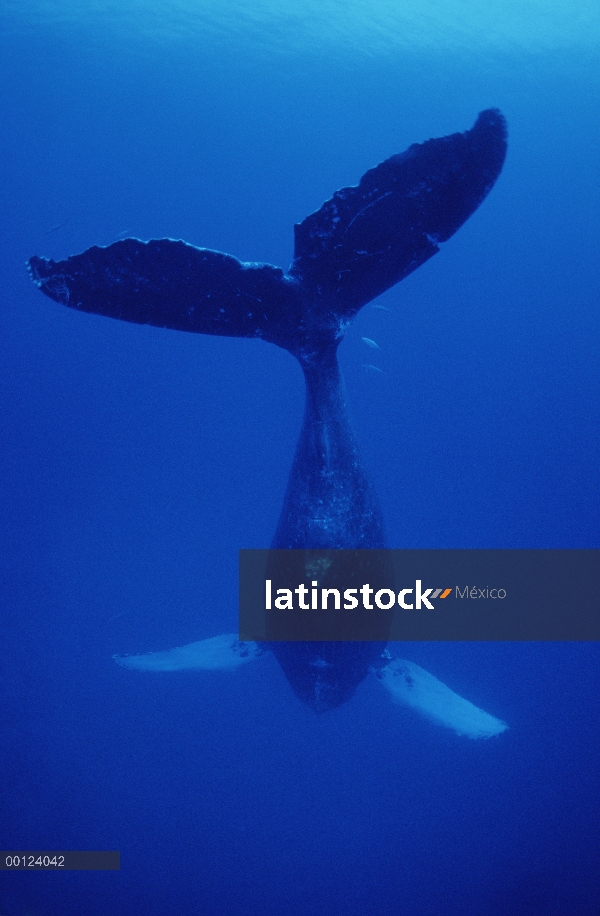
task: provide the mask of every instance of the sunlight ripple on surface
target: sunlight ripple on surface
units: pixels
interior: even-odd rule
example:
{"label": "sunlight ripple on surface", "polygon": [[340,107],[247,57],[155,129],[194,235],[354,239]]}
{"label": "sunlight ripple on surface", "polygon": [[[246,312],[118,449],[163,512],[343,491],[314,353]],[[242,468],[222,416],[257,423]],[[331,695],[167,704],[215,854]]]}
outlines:
{"label": "sunlight ripple on surface", "polygon": [[471,52],[491,51],[508,52],[519,50],[533,53],[573,47],[593,48],[600,44],[600,7],[595,0],[585,0],[575,5],[565,0],[460,0],[454,3],[443,0],[256,0],[251,4],[237,0],[88,0],[5,0],[0,20],[14,29],[49,27],[103,28],[106,32],[149,40],[179,40],[200,35],[217,41],[243,39],[247,48],[249,42],[277,53],[338,48],[359,51],[368,55],[401,48],[455,51],[466,48]]}

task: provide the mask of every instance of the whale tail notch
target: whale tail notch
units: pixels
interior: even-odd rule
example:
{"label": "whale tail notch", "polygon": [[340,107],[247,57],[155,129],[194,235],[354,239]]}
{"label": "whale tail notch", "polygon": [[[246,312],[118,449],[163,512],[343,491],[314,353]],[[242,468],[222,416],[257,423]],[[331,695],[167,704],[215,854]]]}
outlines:
{"label": "whale tail notch", "polygon": [[102,248],[97,246],[59,262],[33,256],[27,264],[33,281],[50,298],[76,309],[132,322],[198,333],[265,339],[301,357],[339,339],[360,308],[411,273],[439,250],[439,244],[450,238],[483,201],[501,171],[506,151],[506,126],[502,113],[494,109],[482,112],[471,130],[413,145],[367,172],[357,186],[339,190],[320,209],[295,226],[295,256],[288,272],[268,264],[244,263],[231,256],[169,238],[144,242],[131,237]]}

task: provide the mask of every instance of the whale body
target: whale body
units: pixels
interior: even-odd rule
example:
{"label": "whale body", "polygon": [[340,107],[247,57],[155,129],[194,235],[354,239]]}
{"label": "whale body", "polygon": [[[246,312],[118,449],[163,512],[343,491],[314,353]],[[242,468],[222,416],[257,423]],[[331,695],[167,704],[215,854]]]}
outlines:
{"label": "whale body", "polygon": [[[499,110],[482,111],[471,130],[413,145],[367,172],[357,186],[340,189],[320,209],[295,226],[294,258],[288,272],[269,264],[243,263],[232,256],[167,238],[145,242],[130,237],[57,262],[33,256],[28,263],[32,279],[47,296],[72,308],[128,321],[191,332],[262,339],[286,349],[298,359],[305,377],[306,399],[304,419],[272,548],[305,550],[384,548],[386,543],[382,513],[376,495],[361,464],[358,448],[348,417],[343,383],[337,360],[337,348],[349,324],[361,308],[431,258],[481,204],[500,173],[506,153],[506,124]],[[414,663],[392,659],[383,642],[281,642],[261,645],[239,642],[234,634],[225,634],[170,651],[115,658],[122,666],[140,670],[231,669],[272,649],[296,696],[320,713],[345,703],[371,670],[389,690],[393,698],[462,734],[483,738],[502,732],[506,725],[461,698]]]}

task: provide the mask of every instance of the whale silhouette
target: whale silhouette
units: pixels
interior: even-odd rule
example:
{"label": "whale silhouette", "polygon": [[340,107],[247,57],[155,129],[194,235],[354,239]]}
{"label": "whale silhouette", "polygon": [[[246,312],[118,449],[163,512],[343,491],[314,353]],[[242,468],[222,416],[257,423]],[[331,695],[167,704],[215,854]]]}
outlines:
{"label": "whale silhouette", "polygon": [[[235,257],[168,238],[144,242],[130,237],[57,262],[34,256],[27,262],[33,282],[50,298],[72,308],[128,321],[191,332],[262,339],[286,349],[299,360],[307,384],[304,419],[277,529],[271,547],[277,549],[319,550],[333,548],[369,549],[386,547],[383,520],[377,498],[362,467],[347,413],[343,384],[337,360],[337,347],[358,310],[431,258],[481,204],[500,173],[506,154],[506,123],[499,110],[482,111],[471,130],[413,145],[364,174],[358,186],[340,189],[320,209],[295,226],[294,258],[288,272],[268,264],[239,262]],[[150,671],[232,669],[272,649],[296,695],[319,713],[345,703],[371,670],[394,698],[462,735],[485,738],[501,733],[507,725],[463,699],[414,663],[392,658],[383,642],[318,642],[240,643],[235,634],[224,634],[164,652],[114,658],[127,668]]]}

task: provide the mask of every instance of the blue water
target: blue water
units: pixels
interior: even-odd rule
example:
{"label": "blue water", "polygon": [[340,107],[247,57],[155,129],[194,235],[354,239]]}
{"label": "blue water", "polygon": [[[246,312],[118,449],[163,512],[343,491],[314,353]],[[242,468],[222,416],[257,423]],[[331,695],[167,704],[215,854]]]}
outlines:
{"label": "blue water", "polygon": [[[488,743],[461,739],[393,705],[373,679],[364,682],[351,702],[321,717],[299,703],[270,655],[232,674],[139,675],[113,665],[111,654],[161,650],[236,629],[238,547],[268,547],[275,527],[302,415],[302,372],[290,355],[262,342],[180,334],[70,311],[41,296],[28,279],[23,263],[32,253],[58,258],[125,236],[173,238],[286,267],[292,255],[292,225],[381,160],[425,139],[469,128],[481,109],[498,105],[509,121],[509,155],[490,198],[438,255],[379,300],[389,311],[365,307],[340,350],[356,433],[383,506],[393,547],[600,547],[600,438],[598,278],[600,35],[596,8],[530,1],[519,4],[424,3],[420,13],[384,1],[287,5],[264,1],[251,12],[232,3],[83,3],[6,2],[0,12],[2,170],[0,260],[1,512],[0,849],[120,849],[120,873],[0,874],[1,916],[281,916],[599,916],[600,652],[596,644],[410,644],[400,651],[511,727]],[[380,352],[364,346],[363,335],[380,343]]]}

